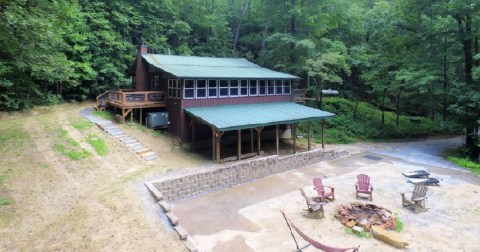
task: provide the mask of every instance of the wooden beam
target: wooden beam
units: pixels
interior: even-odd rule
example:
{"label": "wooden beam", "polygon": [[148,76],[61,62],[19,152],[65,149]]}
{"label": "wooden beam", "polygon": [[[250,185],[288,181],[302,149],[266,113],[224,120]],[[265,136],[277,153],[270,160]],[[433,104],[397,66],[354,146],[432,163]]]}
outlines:
{"label": "wooden beam", "polygon": [[259,127],[255,128],[255,129],[257,133],[258,151],[257,149],[258,156],[259,154],[260,156],[261,148],[261,133],[264,128],[265,127]]}
{"label": "wooden beam", "polygon": [[191,134],[192,140],[192,150],[195,150],[195,121],[193,120],[190,121],[190,126],[192,130]]}
{"label": "wooden beam", "polygon": [[215,152],[216,154],[215,150],[216,136],[216,131],[212,126],[212,161],[213,161],[217,160],[215,158]]}
{"label": "wooden beam", "polygon": [[325,131],[326,123],[324,119],[321,120],[322,128],[322,149],[325,150]]}
{"label": "wooden beam", "polygon": [[125,122],[125,109],[122,108],[122,124],[126,123]]}
{"label": "wooden beam", "polygon": [[311,149],[311,129],[312,123],[310,120],[308,123],[308,151],[312,150]]}
{"label": "wooden beam", "polygon": [[293,152],[295,155],[296,151],[296,135],[297,123],[293,123],[292,125],[292,129],[293,133],[292,131],[293,145]]}
{"label": "wooden beam", "polygon": [[216,152],[216,159],[218,164],[220,161],[220,155],[221,155],[220,151],[221,145],[221,141],[220,143],[221,138],[225,132],[221,132],[217,131],[216,134],[216,148],[215,146]]}
{"label": "wooden beam", "polygon": [[237,133],[238,134],[237,139],[237,143],[238,141],[237,146],[238,156],[238,160],[241,160],[241,130],[238,130]]}
{"label": "wooden beam", "polygon": [[276,155],[279,155],[279,125],[276,125]]}
{"label": "wooden beam", "polygon": [[140,125],[143,125],[143,110],[144,109],[140,108]]}
{"label": "wooden beam", "polygon": [[251,142],[250,140],[251,144],[251,151],[253,154],[254,150],[254,139],[253,132],[253,128],[251,128],[250,130],[250,134],[251,140],[250,138]]}

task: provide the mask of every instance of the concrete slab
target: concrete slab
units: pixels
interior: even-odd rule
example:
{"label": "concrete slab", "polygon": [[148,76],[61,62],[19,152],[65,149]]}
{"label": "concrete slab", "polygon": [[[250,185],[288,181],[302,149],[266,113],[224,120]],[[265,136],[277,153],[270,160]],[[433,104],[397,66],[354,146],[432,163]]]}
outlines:
{"label": "concrete slab", "polygon": [[[307,194],[313,196],[312,178],[317,177],[324,177],[324,184],[334,186],[337,200],[326,204],[325,208],[326,218],[321,220],[316,220],[319,224],[310,223],[301,225],[312,233],[312,227],[322,226],[322,230],[334,230],[335,235],[324,233],[320,234],[321,239],[329,245],[358,245],[367,250],[371,249],[381,251],[386,251],[390,248],[364,240],[356,242],[354,237],[346,236],[344,229],[333,217],[333,211],[336,205],[345,202],[355,201],[355,177],[357,173],[366,173],[372,175],[374,187],[374,204],[383,205],[400,214],[402,220],[406,226],[410,225],[410,233],[413,225],[427,225],[420,219],[401,207],[400,192],[411,190],[411,184],[404,181],[401,171],[408,171],[417,167],[424,168],[454,184],[460,183],[453,177],[460,177],[461,181],[472,183],[468,188],[475,188],[480,185],[480,176],[440,166],[417,163],[394,156],[383,155],[384,147],[377,150],[362,151],[350,156],[335,160],[324,161],[307,167],[290,171],[229,188],[178,202],[169,202],[172,206],[172,210],[190,236],[195,240],[200,251],[254,251],[254,247],[268,251],[293,250],[295,245],[289,236],[288,230],[278,210],[286,208],[290,210],[289,214],[294,216],[297,221],[302,220],[302,210],[305,206],[298,189],[305,188]],[[440,213],[447,222],[453,217],[445,215],[444,208],[440,208],[437,213],[429,212],[434,220]],[[438,197],[444,192],[435,192],[432,188],[431,197]],[[422,250],[424,244],[413,244],[413,250],[417,249]],[[258,237],[276,240],[275,244],[262,240]],[[382,169],[392,169],[384,178]],[[349,239],[348,244],[341,244],[342,237]],[[267,210],[259,212],[250,212],[253,208]],[[281,232],[281,237],[275,237],[270,235]],[[323,226],[325,222],[336,226]],[[411,235],[421,235],[420,231]],[[291,200],[282,202],[286,197]],[[269,243],[272,247],[265,250]],[[304,241],[300,239],[300,243],[304,245]],[[446,190],[441,184],[440,189]],[[317,231],[315,238],[319,238]],[[269,221],[266,223],[257,220]],[[377,158],[368,158],[373,156]]]}

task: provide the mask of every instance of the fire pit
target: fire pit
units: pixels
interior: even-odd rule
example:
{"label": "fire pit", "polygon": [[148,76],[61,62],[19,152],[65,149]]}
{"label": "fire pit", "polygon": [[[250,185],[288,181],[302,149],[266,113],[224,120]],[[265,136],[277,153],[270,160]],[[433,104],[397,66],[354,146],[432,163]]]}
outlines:
{"label": "fire pit", "polygon": [[356,226],[362,227],[365,231],[369,232],[372,226],[378,226],[384,229],[395,229],[397,220],[395,216],[387,209],[378,206],[373,204],[352,203],[345,205],[341,205],[336,208],[334,216],[341,221],[342,224],[350,228],[354,228]]}

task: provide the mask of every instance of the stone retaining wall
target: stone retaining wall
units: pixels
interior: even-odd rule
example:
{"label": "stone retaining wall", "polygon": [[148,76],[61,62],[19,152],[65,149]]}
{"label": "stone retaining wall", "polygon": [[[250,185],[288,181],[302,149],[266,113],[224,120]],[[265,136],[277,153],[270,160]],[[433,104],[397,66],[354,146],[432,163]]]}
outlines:
{"label": "stone retaining wall", "polygon": [[347,152],[324,151],[319,149],[308,151],[285,156],[277,156],[277,155],[237,162],[223,167],[218,167],[169,176],[151,183],[152,186],[160,193],[164,200],[176,200],[209,191],[230,187],[235,185],[262,178],[275,174],[302,167],[322,161],[328,160],[347,155]]}

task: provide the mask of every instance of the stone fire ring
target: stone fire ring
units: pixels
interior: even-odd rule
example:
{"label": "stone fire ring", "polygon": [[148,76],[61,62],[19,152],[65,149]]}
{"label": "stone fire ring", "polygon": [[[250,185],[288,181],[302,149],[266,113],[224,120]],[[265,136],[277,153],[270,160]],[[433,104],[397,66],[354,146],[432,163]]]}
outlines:
{"label": "stone fire ring", "polygon": [[379,206],[372,204],[368,204],[359,203],[355,202],[350,204],[342,205],[337,206],[334,216],[344,225],[350,228],[359,229],[354,226],[360,227],[364,230],[368,232],[371,230],[372,226],[377,226],[383,229],[390,229],[394,230],[397,223],[397,219],[395,215],[389,210]]}

